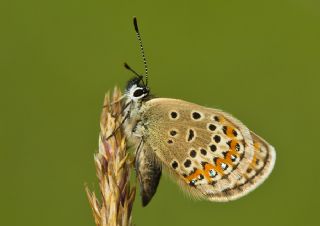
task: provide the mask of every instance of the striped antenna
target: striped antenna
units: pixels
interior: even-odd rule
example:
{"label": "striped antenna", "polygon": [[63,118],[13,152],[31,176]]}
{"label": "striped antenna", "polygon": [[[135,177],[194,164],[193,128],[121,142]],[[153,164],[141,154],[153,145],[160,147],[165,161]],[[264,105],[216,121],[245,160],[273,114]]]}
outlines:
{"label": "striped antenna", "polygon": [[148,84],[148,70],[145,54],[142,42],[141,36],[138,28],[137,19],[135,16],[133,19],[134,26],[136,33],[137,37],[139,41],[142,56],[144,63],[145,73],[146,87]]}

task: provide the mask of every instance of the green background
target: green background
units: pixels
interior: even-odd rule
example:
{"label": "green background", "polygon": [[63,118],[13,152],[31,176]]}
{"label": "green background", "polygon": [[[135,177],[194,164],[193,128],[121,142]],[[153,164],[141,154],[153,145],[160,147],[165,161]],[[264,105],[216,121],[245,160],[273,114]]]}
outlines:
{"label": "green background", "polygon": [[132,16],[138,17],[149,65],[151,89],[156,96],[178,98],[207,106],[220,108],[234,115],[276,147],[277,161],[272,175],[263,185],[246,197],[230,203],[214,203],[190,200],[167,176],[163,177],[156,195],[149,206],[143,209],[138,196],[135,203],[133,217],[136,226],[150,225],[319,225],[319,167],[320,63],[320,3],[316,0],[277,0],[259,1],[253,0],[159,1],[55,0],[1,0],[0,5],[0,147],[0,225],[56,226],[61,225],[94,225],[92,216],[84,190],[84,183],[97,190],[93,154],[97,149],[100,114],[104,93],[117,85],[123,87],[132,74],[122,67],[124,61],[142,73],[143,67],[138,45],[132,25]]}

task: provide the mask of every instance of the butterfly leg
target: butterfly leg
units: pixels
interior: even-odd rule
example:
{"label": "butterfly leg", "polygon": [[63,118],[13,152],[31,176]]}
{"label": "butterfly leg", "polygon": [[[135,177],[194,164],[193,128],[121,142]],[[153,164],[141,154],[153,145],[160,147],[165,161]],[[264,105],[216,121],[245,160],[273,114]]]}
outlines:
{"label": "butterfly leg", "polygon": [[120,129],[124,122],[128,119],[130,115],[130,111],[128,111],[128,112],[123,119],[118,127],[115,129],[113,131],[106,139],[107,140],[111,138],[111,137],[115,135],[116,132]]}

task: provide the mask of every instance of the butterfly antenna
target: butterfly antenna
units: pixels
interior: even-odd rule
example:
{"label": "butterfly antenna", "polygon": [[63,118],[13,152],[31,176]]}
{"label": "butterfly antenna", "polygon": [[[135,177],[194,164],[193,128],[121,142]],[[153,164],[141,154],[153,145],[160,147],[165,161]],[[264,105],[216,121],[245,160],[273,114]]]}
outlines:
{"label": "butterfly antenna", "polygon": [[142,42],[141,36],[138,28],[137,19],[135,16],[133,19],[134,26],[136,33],[137,37],[139,41],[142,56],[144,63],[145,73],[146,87],[148,84],[148,70],[145,54]]}
{"label": "butterfly antenna", "polygon": [[144,82],[142,78],[143,76],[139,74],[126,63],[124,63],[124,67],[128,70],[131,71],[135,76],[136,74],[136,78],[137,76],[142,82],[144,85]]}

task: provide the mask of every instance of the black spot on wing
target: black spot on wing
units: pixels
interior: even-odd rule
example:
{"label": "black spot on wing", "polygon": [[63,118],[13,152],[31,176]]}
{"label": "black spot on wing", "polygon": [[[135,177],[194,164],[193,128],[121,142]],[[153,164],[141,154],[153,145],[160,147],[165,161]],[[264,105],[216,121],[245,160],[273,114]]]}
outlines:
{"label": "black spot on wing", "polygon": [[215,131],[216,130],[216,126],[213,124],[209,124],[208,129],[211,131]]}
{"label": "black spot on wing", "polygon": [[205,156],[206,154],[207,156],[207,151],[204,149],[200,149],[201,154]]}
{"label": "black spot on wing", "polygon": [[211,151],[214,152],[218,149],[217,148],[216,145],[213,144],[209,146]]}
{"label": "black spot on wing", "polygon": [[193,139],[195,135],[193,130],[191,129],[189,129],[188,138],[187,140],[189,141],[193,140]]}
{"label": "black spot on wing", "polygon": [[201,119],[201,114],[198,112],[193,112],[192,114],[192,118],[195,120],[197,120]]}
{"label": "black spot on wing", "polygon": [[187,168],[191,166],[191,162],[188,158],[184,163],[184,166]]}
{"label": "black spot on wing", "polygon": [[215,135],[213,138],[213,140],[217,143],[219,143],[221,141],[221,137],[219,135]]}
{"label": "black spot on wing", "polygon": [[195,150],[191,150],[190,152],[190,156],[194,158],[196,157],[196,151]]}
{"label": "black spot on wing", "polygon": [[170,115],[171,119],[177,119],[178,115],[179,114],[175,111],[171,111],[173,112],[170,112]]}
{"label": "black spot on wing", "polygon": [[178,167],[178,163],[175,161],[173,162],[171,163],[173,164],[171,164],[174,170],[175,169]]}

